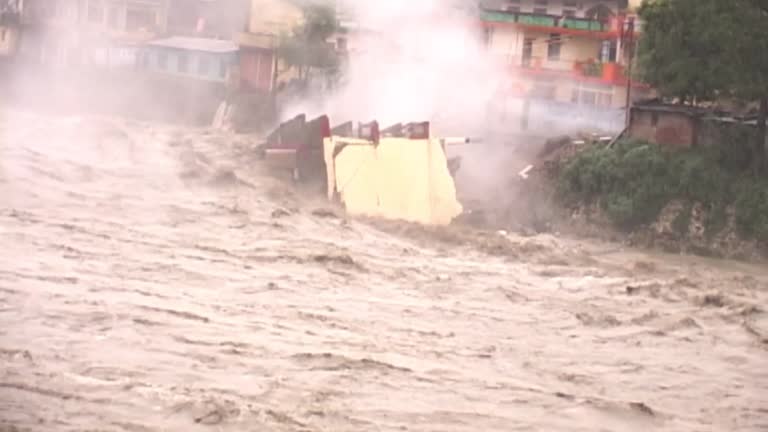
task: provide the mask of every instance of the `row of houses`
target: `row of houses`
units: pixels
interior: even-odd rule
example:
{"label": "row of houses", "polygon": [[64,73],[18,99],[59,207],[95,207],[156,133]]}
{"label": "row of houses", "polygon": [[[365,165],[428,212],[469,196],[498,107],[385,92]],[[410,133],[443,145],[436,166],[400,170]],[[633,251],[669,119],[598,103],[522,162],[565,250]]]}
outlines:
{"label": "row of houses", "polygon": [[[276,50],[280,34],[291,30],[302,18],[301,8],[292,0],[0,0],[0,56],[15,54],[26,60],[53,66],[139,67],[151,71],[217,82],[231,82],[245,90],[273,91],[280,81],[291,77],[282,75]],[[627,106],[627,94],[645,98],[650,90],[641,84],[632,82],[626,72],[634,54],[634,44],[643,30],[633,14],[640,0],[482,0],[479,8],[467,12],[478,22],[486,48],[509,70],[509,80],[499,91],[500,98],[529,98],[607,110]],[[346,51],[358,35],[353,20],[339,16],[344,31],[329,41],[342,51]]]}

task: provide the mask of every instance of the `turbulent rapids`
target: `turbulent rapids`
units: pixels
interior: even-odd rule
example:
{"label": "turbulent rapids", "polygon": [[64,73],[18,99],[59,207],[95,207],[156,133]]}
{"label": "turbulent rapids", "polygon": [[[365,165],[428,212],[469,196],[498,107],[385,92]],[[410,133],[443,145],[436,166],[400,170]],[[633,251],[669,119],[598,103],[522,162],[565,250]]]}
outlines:
{"label": "turbulent rapids", "polygon": [[764,267],[626,251],[616,246],[542,236],[525,238],[458,227],[424,228],[410,224],[350,218],[319,194],[296,188],[264,173],[249,138],[216,132],[134,123],[106,118],[46,117],[10,112],[0,118],[0,430],[210,431],[597,431],[765,431],[768,427],[768,273]]}

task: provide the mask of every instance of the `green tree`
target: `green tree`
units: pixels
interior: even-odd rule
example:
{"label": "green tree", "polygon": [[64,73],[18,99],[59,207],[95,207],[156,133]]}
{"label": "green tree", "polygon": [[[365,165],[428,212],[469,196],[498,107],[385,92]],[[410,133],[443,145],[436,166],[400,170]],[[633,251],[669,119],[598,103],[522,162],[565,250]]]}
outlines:
{"label": "green tree", "polygon": [[295,27],[290,35],[282,35],[278,47],[278,55],[289,68],[297,68],[299,79],[303,81],[307,80],[312,69],[335,70],[339,64],[339,58],[333,46],[327,41],[337,31],[338,27],[335,10],[332,6],[321,3],[307,2],[302,5],[303,23]]}
{"label": "green tree", "polygon": [[757,102],[759,106],[758,133],[753,146],[756,170],[765,170],[766,117],[768,117],[768,58],[765,54],[768,50],[768,0],[651,0],[645,2],[639,12],[644,24],[644,34],[639,47],[640,76],[647,82],[656,87],[663,96],[677,98],[682,102],[695,104],[720,98],[734,98],[747,102]]}

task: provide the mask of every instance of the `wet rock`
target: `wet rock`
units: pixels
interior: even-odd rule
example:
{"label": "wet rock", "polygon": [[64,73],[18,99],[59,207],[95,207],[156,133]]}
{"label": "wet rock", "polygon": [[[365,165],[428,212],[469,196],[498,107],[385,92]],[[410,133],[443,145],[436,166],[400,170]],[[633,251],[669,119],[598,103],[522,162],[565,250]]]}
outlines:
{"label": "wet rock", "polygon": [[649,273],[654,272],[658,269],[655,263],[647,261],[638,261],[636,262],[635,262],[633,267],[636,271]]}
{"label": "wet rock", "polygon": [[594,327],[613,327],[621,325],[621,322],[616,318],[610,315],[593,314],[585,313],[576,313],[575,315],[578,320],[583,324],[587,326]]}
{"label": "wet rock", "polygon": [[312,215],[321,218],[336,218],[340,217],[332,210],[330,209],[318,208],[320,209],[316,209],[311,212]]}
{"label": "wet rock", "polygon": [[320,254],[312,256],[312,260],[318,263],[325,264],[340,264],[348,266],[358,267],[362,267],[351,256],[344,254]]}
{"label": "wet rock", "polygon": [[288,210],[283,208],[279,208],[272,211],[271,216],[273,218],[279,218],[286,217],[291,215],[291,212]]}
{"label": "wet rock", "polygon": [[232,170],[220,170],[213,175],[208,182],[211,186],[229,186],[237,184],[239,180],[236,175]]}
{"label": "wet rock", "polygon": [[700,299],[699,304],[704,307],[712,307],[721,308],[726,306],[726,301],[725,297],[721,294],[717,293],[718,294],[709,294],[704,296]]}
{"label": "wet rock", "polygon": [[654,412],[649,406],[642,402],[631,402],[630,404],[629,402],[629,407],[634,410],[650,416],[655,416]]}

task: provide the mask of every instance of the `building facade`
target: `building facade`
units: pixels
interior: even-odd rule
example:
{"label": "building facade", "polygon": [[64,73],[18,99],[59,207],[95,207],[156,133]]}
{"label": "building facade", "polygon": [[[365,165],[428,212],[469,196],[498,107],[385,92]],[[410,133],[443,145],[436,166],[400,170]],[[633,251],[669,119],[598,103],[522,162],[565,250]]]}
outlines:
{"label": "building facade", "polygon": [[289,34],[296,26],[301,24],[303,17],[301,9],[293,2],[286,0],[252,0],[247,30],[237,35],[237,42],[240,48],[240,79],[242,87],[246,90],[271,92],[280,80],[279,72],[283,69],[279,64],[277,52],[280,35]]}
{"label": "building facade", "polygon": [[0,59],[7,59],[15,56],[20,39],[22,21],[23,3],[19,0],[0,0]]}
{"label": "building facade", "polygon": [[251,0],[169,0],[168,21],[167,27],[168,35],[175,36],[199,37],[226,40],[233,40],[237,34],[247,29],[250,18],[250,8]]}
{"label": "building facade", "polygon": [[160,74],[218,83],[225,84],[230,76],[232,69],[237,67],[237,55],[238,47],[232,41],[178,36],[154,41],[146,44],[139,50],[137,64],[140,70]]}
{"label": "building facade", "polygon": [[21,47],[22,54],[30,60],[50,65],[85,66],[91,65],[106,66],[126,66],[134,64],[138,46],[166,32],[168,19],[168,0],[25,0],[25,31]]}
{"label": "building facade", "polygon": [[[511,77],[507,91],[542,99],[591,107],[619,108],[627,105],[627,66],[634,51],[634,43],[640,30],[630,12],[626,0],[505,0],[484,3],[481,14],[485,35],[485,41],[491,54],[509,69]],[[632,83],[640,95],[645,89],[636,83]],[[630,26],[633,26],[633,38],[628,38]]]}

